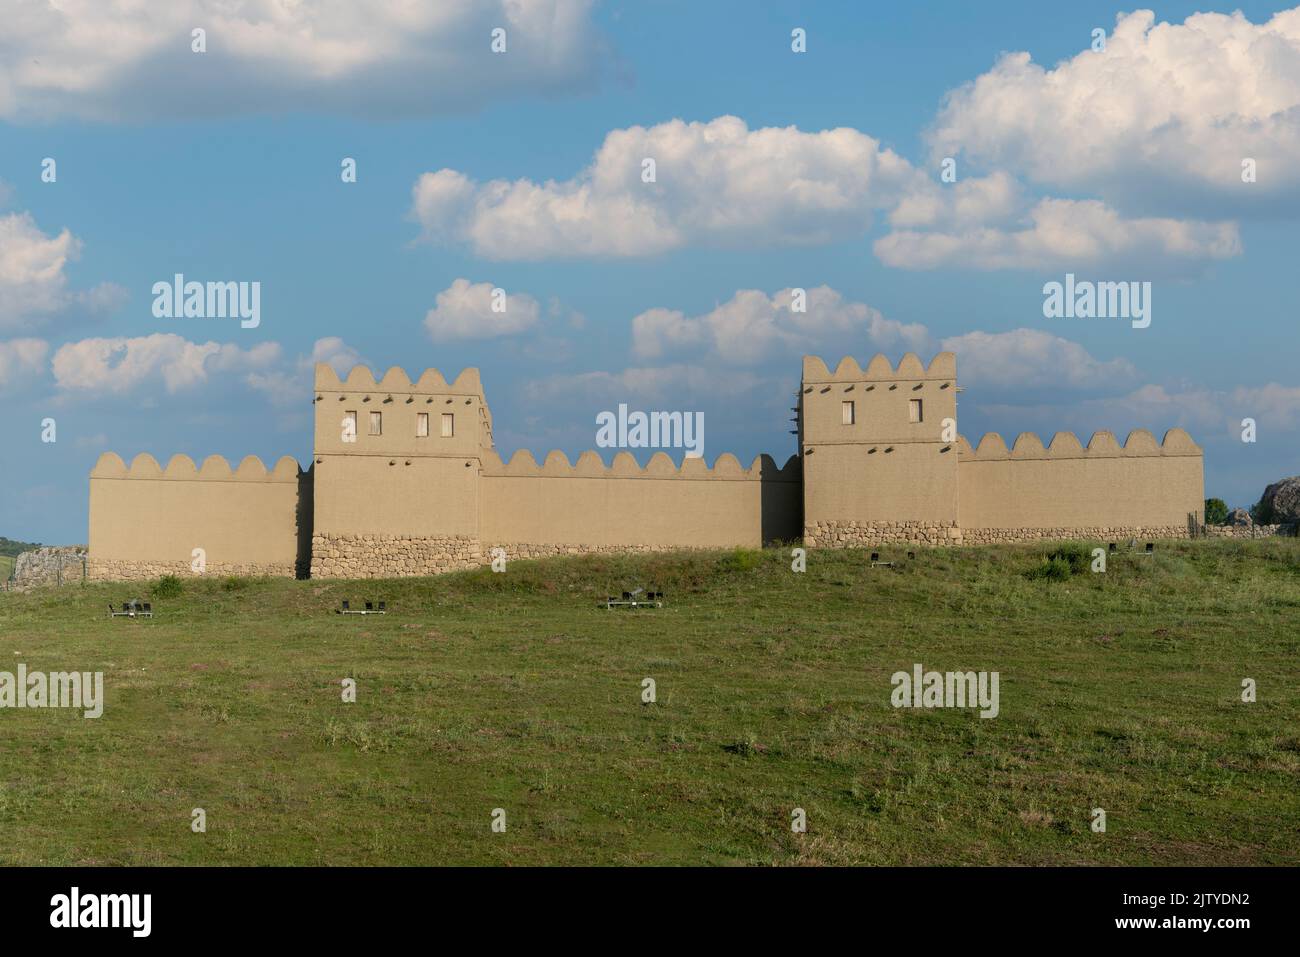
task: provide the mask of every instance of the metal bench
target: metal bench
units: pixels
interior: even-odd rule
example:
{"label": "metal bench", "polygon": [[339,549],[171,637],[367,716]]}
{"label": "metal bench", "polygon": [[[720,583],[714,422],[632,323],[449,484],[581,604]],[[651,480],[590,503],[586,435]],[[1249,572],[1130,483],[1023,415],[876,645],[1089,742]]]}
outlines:
{"label": "metal bench", "polygon": [[873,567],[881,566],[886,567],[893,567],[894,563],[893,561],[881,561],[879,552],[872,552],[870,556],[870,566]]}
{"label": "metal bench", "polygon": [[349,600],[343,600],[338,613],[346,615],[359,615],[386,614],[386,601],[378,601],[378,608],[375,608],[373,602],[367,601],[364,609],[352,609]]}
{"label": "metal bench", "polygon": [[114,609],[111,603],[107,606],[110,618],[122,617],[137,618],[153,618],[151,602],[144,602],[134,599],[128,602],[123,602],[120,611]]}
{"label": "metal bench", "polygon": [[[610,595],[603,604],[606,609],[612,609],[618,607],[626,607],[635,608],[648,607],[661,608],[664,604],[663,600],[664,596],[662,592],[649,591],[639,588],[631,592],[623,591],[621,600]],[[644,594],[644,597],[637,597]]]}

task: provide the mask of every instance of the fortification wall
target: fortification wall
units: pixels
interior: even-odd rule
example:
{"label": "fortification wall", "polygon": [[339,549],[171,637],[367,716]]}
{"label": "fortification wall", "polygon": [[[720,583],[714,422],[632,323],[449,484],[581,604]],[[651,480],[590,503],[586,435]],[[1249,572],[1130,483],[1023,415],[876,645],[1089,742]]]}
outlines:
{"label": "fortification wall", "polygon": [[965,544],[1069,538],[1186,538],[1192,534],[1189,513],[1201,518],[1204,500],[1202,451],[1182,429],[1171,429],[1160,444],[1147,430],[1134,430],[1122,447],[1110,432],[1096,432],[1085,448],[1072,433],[1057,433],[1047,448],[1035,434],[1023,433],[1010,450],[995,432],[984,436],[974,450],[963,438],[958,441],[961,537]]}
{"label": "fortification wall", "polygon": [[702,459],[685,459],[679,469],[665,452],[656,453],[643,469],[628,452],[619,452],[608,467],[595,452],[586,452],[572,465],[562,453],[552,451],[540,467],[527,451],[519,451],[507,465],[494,453],[485,453],[482,481],[480,534],[486,555],[499,546],[511,557],[536,557],[552,554],[613,551],[645,551],[675,548],[761,547],[764,541],[787,540],[799,537],[800,482],[797,456],[780,469],[770,457],[760,456],[746,470],[733,455],[723,454],[710,469]]}
{"label": "fortification wall", "polygon": [[234,471],[220,455],[207,458],[200,469],[185,455],[174,456],[164,470],[148,453],[136,456],[129,468],[116,453],[103,453],[90,475],[89,580],[125,580],[155,577],[167,573],[192,576],[193,549],[204,549],[207,574],[252,574],[294,577],[298,550],[298,500],[300,475],[297,461],[285,456],[269,471],[257,457],[246,457]]}

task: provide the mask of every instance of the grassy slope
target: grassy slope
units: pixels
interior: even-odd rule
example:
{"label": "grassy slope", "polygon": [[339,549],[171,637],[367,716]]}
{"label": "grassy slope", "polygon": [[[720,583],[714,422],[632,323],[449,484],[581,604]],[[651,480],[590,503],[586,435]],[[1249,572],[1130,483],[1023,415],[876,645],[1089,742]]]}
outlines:
{"label": "grassy slope", "polygon": [[[0,596],[0,668],[104,670],[108,706],[99,721],[68,711],[0,711],[0,863],[39,863],[907,863],[1300,864],[1300,688],[1297,684],[1300,542],[1275,540],[1165,545],[1154,559],[1114,557],[1108,572],[1056,583],[1025,578],[1042,549],[931,551],[896,569],[867,569],[863,552],[811,553],[806,574],[790,572],[788,552],[560,559],[422,580],[359,583],[186,581],[182,597],[159,601],[156,621],[107,620],[101,610],[148,588],[101,585]],[[889,707],[890,675],[917,662],[936,670],[999,670],[1002,715],[982,721],[971,711],[900,711]],[[669,595],[660,611],[610,612],[593,606],[607,591],[655,582]],[[343,617],[328,613],[343,598],[389,600],[387,617]],[[340,678],[358,679],[358,703],[340,702]],[[790,810],[807,809],[808,834],[790,833]],[[1108,833],[1089,831],[1090,808],[1106,808]],[[207,809],[208,833],[190,833],[191,808]],[[1258,703],[1239,702],[1242,677],[1258,681]],[[658,703],[640,704],[642,678],[657,679]],[[509,831],[491,833],[492,808],[507,808]]]}
{"label": "grassy slope", "polygon": [[0,581],[8,580],[13,570],[15,563],[15,557],[4,555],[0,555]]}

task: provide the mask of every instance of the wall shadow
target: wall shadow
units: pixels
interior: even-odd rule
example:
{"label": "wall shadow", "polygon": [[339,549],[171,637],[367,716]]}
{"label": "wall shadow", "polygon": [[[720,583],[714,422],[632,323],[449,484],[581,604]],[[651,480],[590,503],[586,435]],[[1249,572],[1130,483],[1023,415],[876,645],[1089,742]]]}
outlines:
{"label": "wall shadow", "polygon": [[296,513],[297,537],[297,553],[295,565],[295,578],[300,579],[310,578],[312,543],[314,524],[314,464],[305,471],[299,468]]}
{"label": "wall shadow", "polygon": [[761,534],[763,545],[794,541],[803,537],[803,506],[802,461],[797,455],[790,458],[784,468],[779,468],[771,457],[765,454],[760,457]]}

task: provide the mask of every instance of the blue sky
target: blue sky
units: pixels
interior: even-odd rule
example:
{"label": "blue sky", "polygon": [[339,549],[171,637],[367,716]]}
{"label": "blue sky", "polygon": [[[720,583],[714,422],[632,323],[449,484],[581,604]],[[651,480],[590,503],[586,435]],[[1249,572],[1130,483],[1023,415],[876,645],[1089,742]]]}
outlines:
{"label": "blue sky", "polygon": [[[1206,493],[1247,506],[1274,480],[1299,471],[1300,378],[1291,276],[1300,210],[1300,16],[1274,4],[1160,5],[1151,19],[1102,3],[935,3],[886,8],[854,3],[527,3],[518,23],[492,3],[447,3],[422,22],[391,23],[381,4],[353,23],[346,4],[301,4],[302,23],[276,21],[251,2],[223,12],[207,0],[184,0],[136,21],[113,20],[96,4],[72,5],[77,30],[34,4],[0,0],[0,182],[0,446],[6,449],[0,535],[56,543],[86,540],[87,474],[100,453],[278,458],[310,458],[311,361],[482,371],[501,451],[563,449],[571,458],[594,443],[596,412],[618,407],[704,411],[707,455],[793,454],[787,411],[804,352],[824,356],[958,352],[963,435],[1110,431],[1185,427],[1206,450]],[[1152,324],[1044,318],[1042,285],[1070,273],[1095,280],[1152,282]],[[179,272],[197,280],[261,282],[261,323],[154,317],[151,287]],[[789,313],[790,288],[814,289],[807,317]],[[507,290],[507,316],[482,312],[490,287]],[[190,27],[207,25],[207,53],[192,53]],[[939,182],[942,157],[957,159],[957,184]],[[507,52],[492,54],[489,32],[506,24]],[[641,157],[656,158],[657,183],[640,183]],[[1240,158],[1257,159],[1258,181],[1241,183]],[[340,181],[341,158],[357,159],[357,183]],[[1257,419],[1257,442],[1240,441],[1244,417]],[[791,52],[793,28],[807,30],[807,53]],[[41,182],[43,158],[57,160],[57,182]],[[41,442],[42,419],[56,419],[57,442]],[[1106,51],[1091,50],[1096,27],[1107,31]]]}

